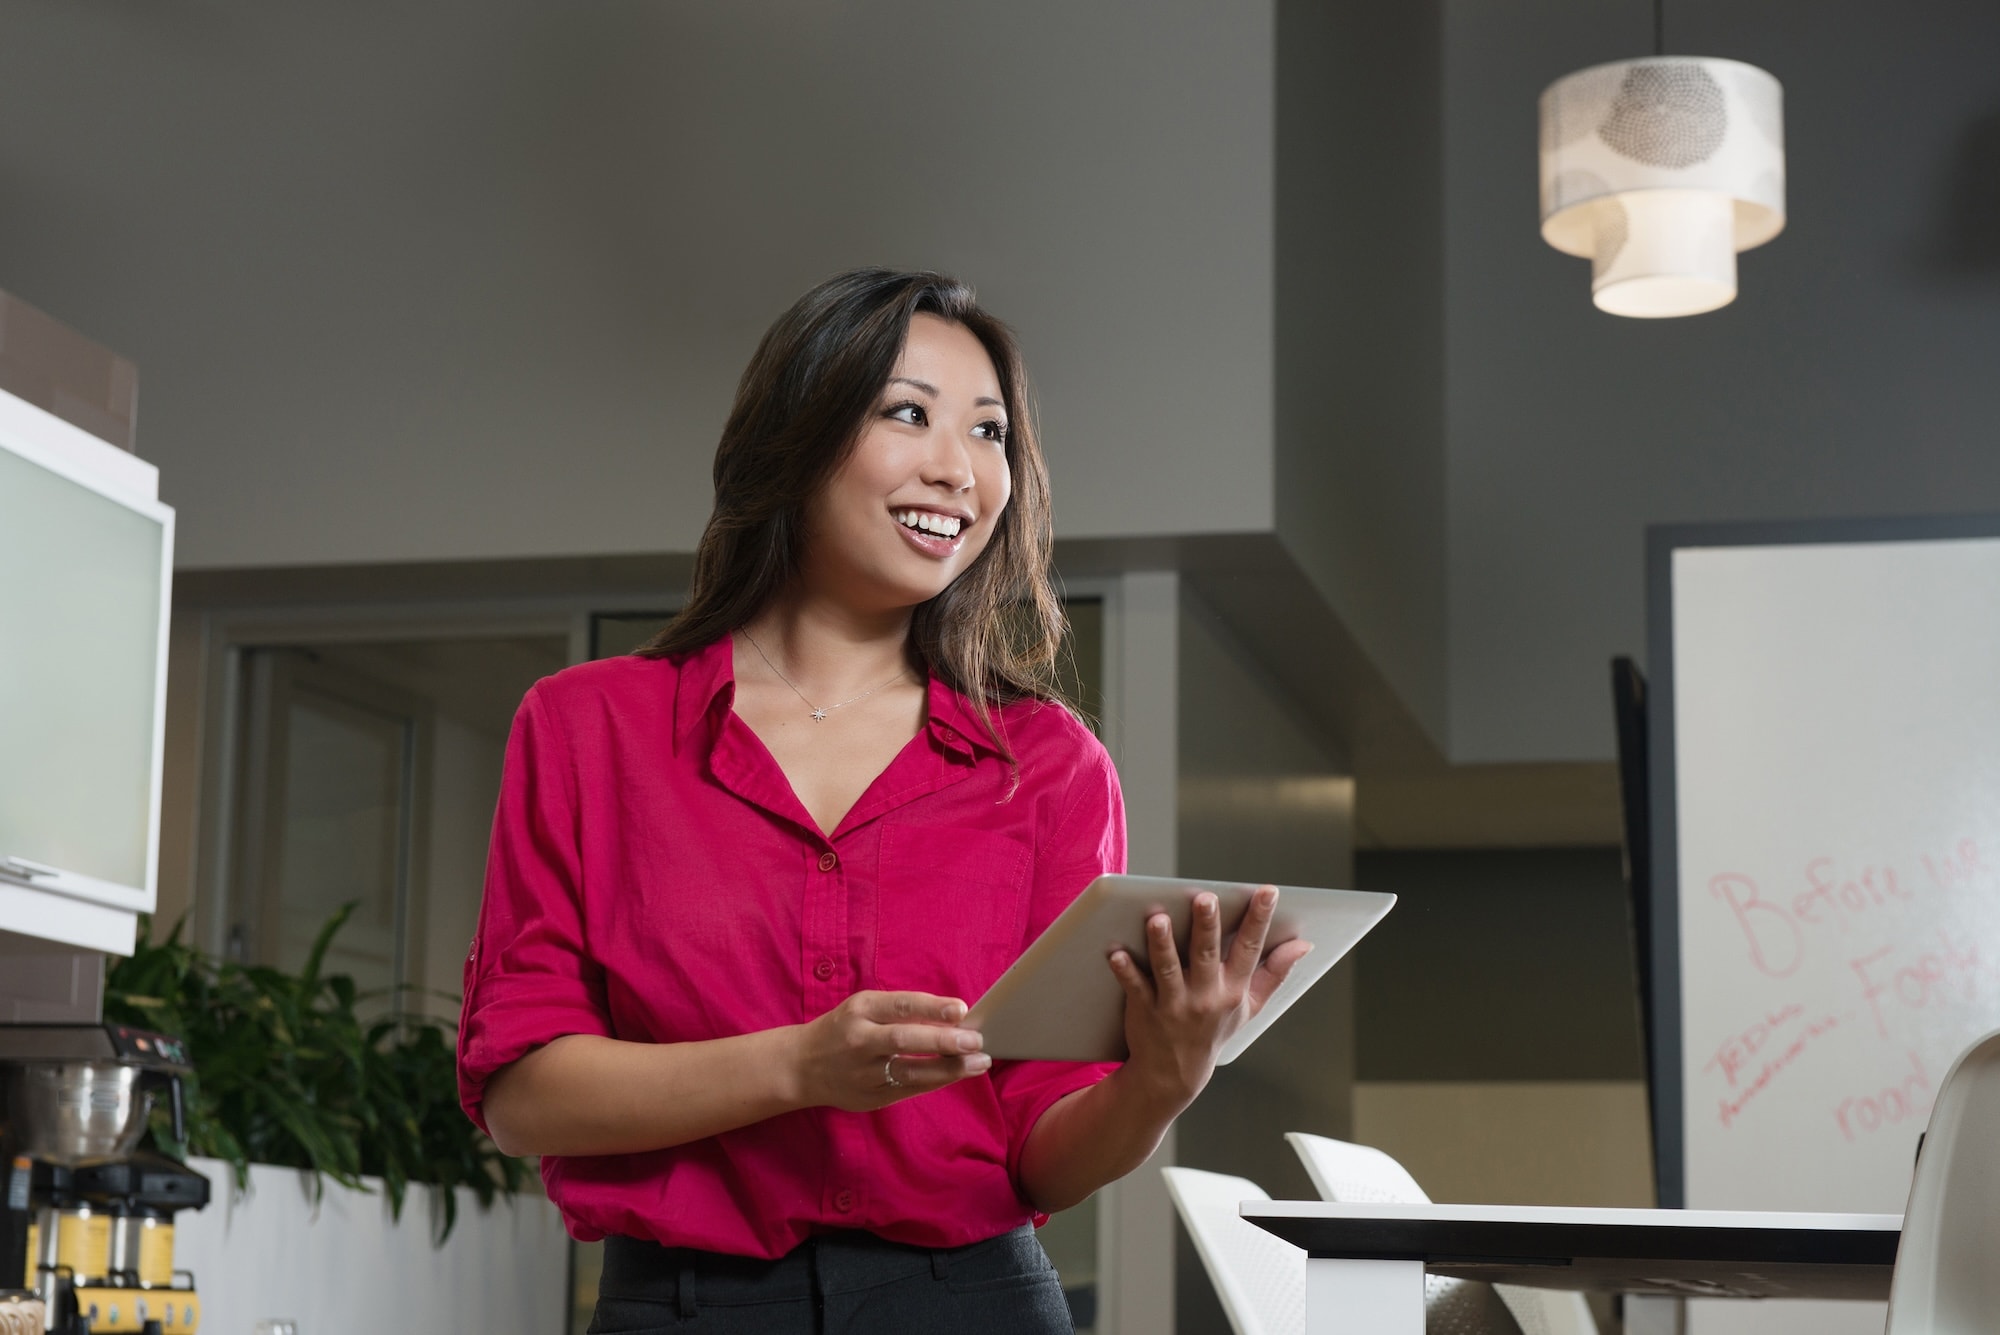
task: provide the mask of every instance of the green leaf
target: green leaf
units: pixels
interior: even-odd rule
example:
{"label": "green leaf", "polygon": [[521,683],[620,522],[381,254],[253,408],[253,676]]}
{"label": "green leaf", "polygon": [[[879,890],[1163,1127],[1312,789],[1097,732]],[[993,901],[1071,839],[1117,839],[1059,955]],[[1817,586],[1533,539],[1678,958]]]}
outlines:
{"label": "green leaf", "polygon": [[299,995],[306,995],[315,988],[326,952],[334,936],[358,907],[359,899],[345,902],[321,928],[316,936],[298,980]]}
{"label": "green leaf", "polygon": [[106,977],[105,1018],[175,1034],[185,1041],[195,1070],[184,1082],[186,1141],[173,1145],[166,1110],[154,1108],[148,1137],[163,1152],[219,1158],[230,1165],[236,1193],[246,1191],[251,1161],[303,1168],[316,1201],[326,1178],[358,1188],[363,1174],[380,1177],[397,1218],[412,1185],[433,1191],[433,1237],[441,1246],[458,1219],[454,1187],[468,1187],[483,1208],[522,1189],[529,1177],[525,1162],[505,1157],[463,1114],[456,1099],[455,1026],[409,1012],[363,1023],[355,1008],[374,999],[344,974],[320,975],[330,943],[356,907],[348,903],[319,930],[306,966],[299,974],[209,958],[183,940],[184,917],[162,941],[152,941],[144,918],[133,955],[114,961]]}

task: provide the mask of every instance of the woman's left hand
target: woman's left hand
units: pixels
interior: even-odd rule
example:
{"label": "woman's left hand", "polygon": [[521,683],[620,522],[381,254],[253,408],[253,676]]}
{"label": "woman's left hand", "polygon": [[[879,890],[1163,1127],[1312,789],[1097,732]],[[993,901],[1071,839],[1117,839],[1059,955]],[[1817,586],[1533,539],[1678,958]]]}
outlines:
{"label": "woman's left hand", "polygon": [[1126,1066],[1160,1097],[1183,1107],[1192,1102],[1211,1076],[1218,1053],[1230,1037],[1261,1008],[1312,944],[1302,940],[1287,941],[1264,956],[1264,945],[1279,894],[1275,886],[1257,889],[1225,959],[1216,896],[1203,892],[1194,901],[1187,968],[1182,967],[1168,916],[1156,913],[1146,924],[1150,979],[1123,949],[1112,953],[1109,964],[1126,994],[1125,1030],[1130,1056]]}

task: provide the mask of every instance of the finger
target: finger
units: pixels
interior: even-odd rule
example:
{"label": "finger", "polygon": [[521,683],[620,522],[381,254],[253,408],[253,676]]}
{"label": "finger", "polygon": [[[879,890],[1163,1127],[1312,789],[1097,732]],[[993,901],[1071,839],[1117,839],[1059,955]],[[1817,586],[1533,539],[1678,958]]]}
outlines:
{"label": "finger", "polygon": [[1249,991],[1252,1016],[1257,1013],[1289,975],[1295,965],[1314,949],[1312,942],[1296,939],[1276,946],[1251,979]]}
{"label": "finger", "polygon": [[855,994],[854,1001],[862,1017],[884,1024],[906,1021],[954,1024],[965,1016],[967,1009],[963,1000],[920,992],[900,991],[868,991]]}
{"label": "finger", "polygon": [[1140,970],[1127,951],[1120,949],[1112,952],[1108,961],[1114,975],[1129,998],[1146,1005],[1153,1004],[1154,991],[1151,983]]}
{"label": "finger", "polygon": [[1238,929],[1232,950],[1229,971],[1233,981],[1246,982],[1252,978],[1264,954],[1264,947],[1275,912],[1278,895],[1277,888],[1266,885],[1254,892],[1250,905]]}
{"label": "finger", "polygon": [[1198,990],[1213,984],[1221,969],[1221,934],[1218,903],[1215,895],[1205,892],[1194,897],[1189,947],[1189,984]]}
{"label": "finger", "polygon": [[886,1054],[955,1055],[980,1051],[983,1043],[982,1036],[975,1031],[927,1024],[905,1024],[883,1026],[880,1037],[886,1041],[876,1046]]}
{"label": "finger", "polygon": [[893,1090],[900,1096],[937,1089],[968,1077],[984,1073],[991,1068],[992,1058],[983,1052],[963,1056],[939,1057],[919,1057],[899,1056],[892,1059],[889,1068],[897,1083]]}
{"label": "finger", "polygon": [[1146,927],[1148,953],[1155,993],[1161,1001],[1177,998],[1185,992],[1185,983],[1172,931],[1171,920],[1163,913],[1152,915]]}

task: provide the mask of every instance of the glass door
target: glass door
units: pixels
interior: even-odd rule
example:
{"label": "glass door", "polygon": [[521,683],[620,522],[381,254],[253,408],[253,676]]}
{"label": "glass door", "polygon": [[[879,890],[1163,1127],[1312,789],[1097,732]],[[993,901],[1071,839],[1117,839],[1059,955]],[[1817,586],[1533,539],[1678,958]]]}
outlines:
{"label": "glass door", "polygon": [[420,961],[431,721],[427,704],[415,696],[319,662],[309,649],[265,647],[244,652],[246,699],[243,766],[232,825],[237,838],[232,920],[227,946],[233,958],[294,970],[302,966],[321,927],[346,903],[357,906],[327,953],[323,972],[349,974],[382,1014],[400,1007],[399,988],[413,981],[413,961]]}

